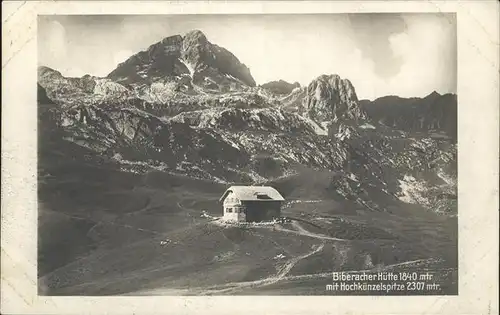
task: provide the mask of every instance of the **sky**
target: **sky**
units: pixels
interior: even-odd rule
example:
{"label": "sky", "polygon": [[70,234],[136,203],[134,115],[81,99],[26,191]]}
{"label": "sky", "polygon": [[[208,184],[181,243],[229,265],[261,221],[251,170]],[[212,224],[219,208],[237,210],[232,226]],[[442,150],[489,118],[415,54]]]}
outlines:
{"label": "sky", "polygon": [[432,13],[365,13],[359,14],[205,15],[97,15],[38,16],[38,64],[56,69],[66,76],[81,76],[86,75],[105,76],[129,57],[166,37],[177,34],[184,35],[192,29],[201,30],[211,42],[227,49],[249,68],[258,85],[278,79],[307,85],[315,78],[323,74],[337,74],[353,83],[359,99],[373,99],[388,95],[397,95],[403,97],[423,97],[434,91],[441,93],[456,93],[457,70],[456,18],[454,14]]}

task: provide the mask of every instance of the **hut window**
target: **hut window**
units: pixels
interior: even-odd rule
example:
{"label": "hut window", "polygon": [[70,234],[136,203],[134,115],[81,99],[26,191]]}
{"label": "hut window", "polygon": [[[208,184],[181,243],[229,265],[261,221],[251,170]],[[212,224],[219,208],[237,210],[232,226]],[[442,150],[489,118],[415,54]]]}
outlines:
{"label": "hut window", "polygon": [[272,199],[271,197],[264,193],[257,193],[256,195],[257,199]]}
{"label": "hut window", "polygon": [[230,213],[232,213],[232,208],[227,208],[227,212]]}

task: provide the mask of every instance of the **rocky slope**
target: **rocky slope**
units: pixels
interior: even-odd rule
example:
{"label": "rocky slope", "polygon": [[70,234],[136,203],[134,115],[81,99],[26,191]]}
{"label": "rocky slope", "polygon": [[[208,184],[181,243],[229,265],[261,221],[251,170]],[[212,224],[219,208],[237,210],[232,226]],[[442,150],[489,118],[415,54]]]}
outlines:
{"label": "rocky slope", "polygon": [[118,104],[129,104],[140,100],[136,97],[134,92],[122,85],[109,79],[86,75],[80,78],[73,78],[65,77],[58,71],[41,65],[38,69],[38,84],[43,87],[48,97],[55,102],[60,104],[65,107],[75,105],[95,105]]}
{"label": "rocky slope", "polygon": [[373,120],[377,121],[391,127],[411,132],[416,132],[443,131],[450,137],[456,140],[457,134],[457,97],[453,94],[448,94],[440,95],[436,91],[423,98],[402,98],[395,96],[388,96],[379,98],[373,101],[364,100],[360,102],[361,106]]}
{"label": "rocky slope", "polygon": [[[51,121],[62,128],[64,139],[116,159],[123,169],[142,172],[152,168],[225,182],[229,181],[246,182],[264,181],[296,172],[298,166],[334,171],[342,174],[346,194],[355,195],[354,185],[369,183],[381,192],[396,197],[404,193],[403,185],[430,187],[428,173],[439,173],[448,178],[454,178],[453,167],[443,170],[444,162],[436,166],[439,160],[455,162],[456,147],[443,145],[446,140],[418,136],[421,140],[396,131],[385,125],[418,125],[418,131],[441,126],[440,119],[444,119],[449,97],[432,94],[422,100],[412,99],[407,107],[397,102],[386,102],[393,97],[379,99],[372,103],[360,102],[350,81],[335,75],[321,75],[304,88],[281,81],[258,87],[249,87],[255,84],[248,71],[232,54],[209,42],[200,31],[192,31],[184,37],[178,36],[169,37],[128,59],[106,78],[87,76],[80,78],[66,78],[57,71],[44,67],[39,67],[40,104],[46,103],[46,97],[59,105],[58,114],[51,114]],[[229,75],[246,84],[237,91],[229,92],[206,93],[211,89],[195,78],[206,75]],[[198,86],[198,90],[177,90],[165,85],[188,76],[191,87]],[[424,108],[442,113],[429,120],[419,119],[414,112]],[[278,86],[292,89],[287,95],[272,90]],[[401,184],[409,178],[415,178],[414,182]],[[262,169],[262,161],[266,161],[268,169]],[[388,111],[393,107],[403,108],[399,111]],[[381,113],[388,113],[381,119],[377,119]]]}
{"label": "rocky slope", "polygon": [[[64,131],[63,139],[100,153],[121,164],[121,169],[139,173],[154,169],[224,182],[259,182],[295,173],[299,166],[338,172],[342,176],[331,180],[338,182],[343,195],[353,197],[361,204],[370,204],[370,208],[383,211],[383,207],[371,200],[372,196],[360,197],[357,191],[359,185],[372,187],[382,194],[396,198],[405,194],[400,182],[410,178],[416,179],[407,186],[420,185],[422,192],[413,192],[424,195],[428,187],[434,187],[436,181],[441,182],[437,176],[428,177],[428,173],[441,173],[450,178],[457,178],[452,168],[442,168],[451,161],[456,161],[456,147],[443,145],[442,141],[425,138],[421,140],[409,138],[382,125],[363,124],[356,126],[341,124],[327,136],[317,123],[306,117],[277,108],[236,108],[218,107],[184,112],[172,117],[160,117],[134,107],[110,108],[88,105],[59,110],[57,123]],[[425,197],[421,197],[422,203],[432,208]],[[452,208],[443,212],[453,212]],[[266,167],[261,168],[264,160]]]}

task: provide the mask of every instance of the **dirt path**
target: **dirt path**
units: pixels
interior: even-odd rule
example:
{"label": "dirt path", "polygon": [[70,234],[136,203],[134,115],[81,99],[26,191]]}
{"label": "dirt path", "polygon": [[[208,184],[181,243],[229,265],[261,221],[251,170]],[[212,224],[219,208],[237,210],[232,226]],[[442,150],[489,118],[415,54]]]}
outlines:
{"label": "dirt path", "polygon": [[298,230],[293,230],[284,228],[280,226],[276,226],[276,230],[295,234],[302,235],[315,238],[327,240],[332,240],[336,241],[349,242],[350,240],[338,238],[336,238],[321,234],[319,234],[308,231],[301,226],[298,222],[294,221],[291,225],[297,229]]}
{"label": "dirt path", "polygon": [[[267,278],[252,281],[242,282],[235,282],[209,287],[191,288],[188,293],[198,295],[209,295],[226,294],[231,293],[245,289],[256,288],[273,284],[285,278],[290,271],[298,262],[311,256],[321,251],[324,247],[324,242],[318,245],[314,245],[311,251],[299,256],[294,257],[289,260],[278,270],[277,274]],[[151,290],[132,293],[132,295],[140,295],[163,294],[170,292],[171,289],[164,288]]]}
{"label": "dirt path", "polygon": [[321,243],[319,246],[315,246],[312,251],[300,256],[295,257],[289,260],[280,270],[276,276],[276,279],[279,280],[286,276],[290,271],[299,261],[307,258],[319,252],[323,249],[325,244]]}
{"label": "dirt path", "polygon": [[246,282],[242,282],[230,283],[224,285],[219,289],[218,287],[214,288],[210,288],[203,291],[203,294],[209,294],[207,295],[222,293],[228,293],[238,291],[244,289],[260,287],[268,285],[273,284],[283,279],[298,262],[311,256],[321,251],[324,247],[324,243],[321,243],[313,248],[310,252],[293,258],[288,261],[279,269],[277,274],[273,276],[266,278],[253,281]]}

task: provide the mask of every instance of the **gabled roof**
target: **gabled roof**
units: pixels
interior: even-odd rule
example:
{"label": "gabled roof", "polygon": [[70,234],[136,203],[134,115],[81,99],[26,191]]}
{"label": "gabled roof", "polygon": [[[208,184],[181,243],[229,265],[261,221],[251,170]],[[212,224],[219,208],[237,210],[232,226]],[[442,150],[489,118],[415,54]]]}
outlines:
{"label": "gabled roof", "polygon": [[227,196],[231,191],[235,196],[235,197],[242,201],[284,201],[284,199],[278,191],[272,187],[268,186],[231,186],[226,190],[222,196],[219,201],[222,203]]}

